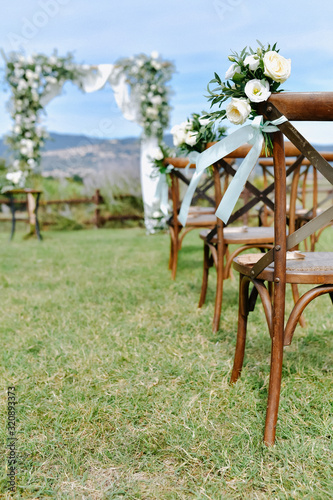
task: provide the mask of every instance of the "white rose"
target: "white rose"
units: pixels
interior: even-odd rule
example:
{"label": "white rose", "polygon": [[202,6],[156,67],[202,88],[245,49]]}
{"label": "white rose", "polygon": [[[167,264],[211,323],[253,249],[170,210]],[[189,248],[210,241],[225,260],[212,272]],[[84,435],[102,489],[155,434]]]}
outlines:
{"label": "white rose", "polygon": [[241,71],[241,69],[239,65],[235,63],[228,68],[228,69],[225,75],[225,79],[227,80],[232,78],[236,73],[240,73]]}
{"label": "white rose", "polygon": [[275,51],[269,51],[265,53],[263,60],[264,64],[264,74],[272,79],[277,82],[282,83],[286,81],[289,77],[291,73],[291,59],[286,59]]}
{"label": "white rose", "polygon": [[262,102],[267,100],[271,94],[270,90],[270,86],[267,80],[262,80],[254,79],[247,82],[244,91],[251,102]]}
{"label": "white rose", "polygon": [[245,58],[244,62],[244,66],[249,66],[249,68],[251,71],[255,71],[259,66],[259,57],[255,55],[249,55]]}
{"label": "white rose", "polygon": [[187,132],[185,139],[185,143],[190,146],[193,147],[197,142],[197,140],[198,132],[193,132],[189,131],[191,132]]}
{"label": "white rose", "polygon": [[248,117],[251,111],[251,107],[247,100],[242,98],[232,98],[226,109],[226,114],[229,121],[233,124],[240,125],[244,123]]}
{"label": "white rose", "polygon": [[163,160],[164,156],[162,150],[158,147],[157,147],[153,149],[150,154],[151,157],[156,160]]}

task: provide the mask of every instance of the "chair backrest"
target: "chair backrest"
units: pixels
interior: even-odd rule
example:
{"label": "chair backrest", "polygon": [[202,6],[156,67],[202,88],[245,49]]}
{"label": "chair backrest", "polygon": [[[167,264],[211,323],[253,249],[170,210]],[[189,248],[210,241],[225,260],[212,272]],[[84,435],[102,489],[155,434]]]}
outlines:
{"label": "chair backrest", "polygon": [[[171,181],[171,185],[172,215],[170,220],[176,221],[182,201],[180,181],[183,185],[183,187],[188,186],[191,178],[186,175],[186,169],[189,168],[192,172],[196,167],[195,163],[188,165],[188,158],[167,158],[163,161],[165,165],[171,165],[175,168],[170,173]],[[203,176],[202,181],[198,187],[192,201],[192,206],[195,207],[198,203],[199,200],[203,200],[210,206],[217,209],[216,200],[216,192],[211,195],[211,189],[213,186],[217,187],[214,178],[210,178],[209,176]],[[224,170],[220,168],[217,172],[221,183],[222,180],[225,186],[224,191],[228,184],[228,180],[229,174]],[[230,159],[227,164],[231,165],[234,163],[234,159]]]}
{"label": "chair backrest", "polygon": [[309,162],[333,185],[333,167],[320,154],[300,133],[289,121],[333,121],[333,92],[320,92],[316,93],[285,93],[273,94],[268,101],[262,103],[257,107],[267,120],[275,120],[284,115],[288,120],[277,127],[281,130],[272,134],[273,142],[274,173],[275,179],[275,199],[279,201],[275,205],[274,219],[275,231],[275,249],[271,250],[254,265],[251,273],[251,277],[256,277],[267,266],[275,260],[275,273],[279,276],[285,275],[285,267],[286,251],[293,248],[306,238],[321,228],[333,219],[333,205],[287,237],[285,229],[287,217],[286,208],[286,169],[283,134],[287,137]]}

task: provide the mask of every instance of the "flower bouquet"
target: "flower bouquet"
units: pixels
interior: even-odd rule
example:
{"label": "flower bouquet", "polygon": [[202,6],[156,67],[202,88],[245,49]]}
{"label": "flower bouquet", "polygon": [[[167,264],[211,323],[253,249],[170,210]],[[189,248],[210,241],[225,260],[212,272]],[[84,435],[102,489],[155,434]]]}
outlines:
{"label": "flower bouquet", "polygon": [[219,140],[225,135],[226,128],[220,126],[216,128],[215,124],[210,118],[205,116],[208,113],[203,112],[203,116],[196,113],[192,114],[190,119],[175,126],[171,129],[171,133],[173,136],[173,142],[174,146],[178,147],[181,153],[187,154],[195,151],[200,153],[205,150],[207,143]]}
{"label": "flower bouquet", "polygon": [[[212,106],[216,105],[220,108],[225,101],[232,99],[225,109],[219,109],[206,114],[203,118],[209,119],[213,124],[226,118],[232,123],[238,125],[244,124],[247,119],[253,119],[252,123],[232,133],[208,149],[200,153],[197,163],[196,174],[192,179],[183,201],[178,220],[185,226],[189,208],[193,194],[205,169],[247,142],[252,145],[251,152],[244,159],[228,187],[216,212],[217,217],[227,223],[238,198],[261,153],[264,144],[266,156],[272,149],[270,133],[279,130],[278,126],[287,121],[286,117],[282,116],[275,120],[263,122],[263,118],[258,112],[258,103],[265,101],[269,98],[272,92],[281,92],[280,85],[289,78],[291,71],[291,60],[280,55],[276,47],[277,44],[265,46],[258,41],[259,46],[256,51],[246,47],[239,54],[235,52],[230,55],[229,59],[232,63],[225,75],[224,83],[216,72],[215,78],[208,83],[208,99]],[[210,84],[218,85],[211,91]]]}
{"label": "flower bouquet", "polygon": [[[291,60],[287,59],[280,55],[275,43],[272,47],[268,44],[266,48],[261,42],[257,41],[259,45],[256,51],[246,47],[240,53],[234,52],[228,57],[232,63],[225,75],[225,81],[224,83],[216,72],[215,78],[210,81],[207,88],[209,93],[208,100],[212,106],[216,105],[220,108],[223,103],[231,98],[230,103],[223,109],[207,113],[206,117],[213,122],[227,118],[230,122],[236,125],[242,125],[248,119],[253,119],[258,115],[257,110],[257,104],[267,100],[270,96],[272,92],[281,92],[280,85],[286,81],[289,77],[291,72]],[[264,132],[265,143],[266,147],[270,148],[271,144],[269,135]],[[210,89],[210,84],[217,84],[217,87]]]}

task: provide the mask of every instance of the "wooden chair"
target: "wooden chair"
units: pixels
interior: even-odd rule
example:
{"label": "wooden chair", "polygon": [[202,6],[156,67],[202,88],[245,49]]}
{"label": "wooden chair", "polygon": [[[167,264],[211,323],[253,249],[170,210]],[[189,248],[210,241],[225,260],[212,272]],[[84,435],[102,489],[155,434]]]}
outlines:
{"label": "wooden chair", "polygon": [[[295,169],[290,189],[290,201],[287,207],[287,214],[289,219],[290,231],[293,232],[307,222],[321,213],[324,207],[329,203],[333,196],[333,189],[318,185],[322,176],[318,175],[317,169],[311,165],[310,161],[304,158],[301,164]],[[309,238],[309,245],[307,240],[304,241],[305,250],[314,251],[322,231],[332,223],[328,223],[325,227],[313,234]],[[273,169],[273,159],[269,158],[260,160],[259,163],[263,170],[264,174],[264,187],[266,187],[268,175],[274,173],[269,171],[271,166]],[[272,221],[273,213],[265,204],[260,211],[260,218],[263,225],[267,225],[270,218]],[[333,153],[319,150],[320,154],[329,162],[333,162]],[[286,159],[286,166],[293,165],[293,160]]]}
{"label": "wooden chair", "polygon": [[[168,222],[170,230],[170,247],[169,268],[172,273],[172,279],[176,278],[178,259],[178,253],[182,246],[183,240],[186,234],[195,229],[207,228],[211,229],[217,224],[217,219],[215,215],[215,200],[207,193],[214,184],[214,180],[210,178],[205,178],[203,182],[197,190],[192,202],[189,212],[185,228],[178,220],[178,215],[181,204],[180,183],[182,182],[185,186],[189,185],[190,181],[186,176],[184,171],[188,164],[187,158],[166,158],[164,162],[168,165],[175,167],[170,173],[171,181],[171,186],[172,214]],[[196,205],[199,199],[202,199],[209,203],[210,206],[206,207]],[[190,168],[194,169],[195,165],[191,163]]]}
{"label": "wooden chair", "polygon": [[[219,328],[223,297],[223,282],[231,276],[231,268],[234,257],[249,249],[258,249],[262,252],[272,248],[274,241],[274,229],[270,227],[233,227],[232,223],[239,221],[241,217],[248,213],[255,205],[264,203],[269,209],[273,210],[273,203],[269,196],[274,190],[274,183],[265,183],[263,192],[248,181],[245,186],[252,196],[246,203],[231,216],[227,228],[219,219],[213,231],[204,231],[199,234],[204,242],[204,259],[202,285],[198,308],[202,307],[205,301],[208,283],[209,269],[215,264],[217,276],[214,313],[213,320],[213,332],[217,332]],[[216,208],[219,204],[222,197],[221,187],[218,173],[222,167],[232,177],[236,172],[228,162],[232,159],[244,158],[250,150],[250,146],[242,146],[229,155],[214,166],[215,196]],[[286,149],[288,157],[294,157],[300,154],[299,150],[288,142]],[[292,164],[288,170],[287,175],[291,174],[298,166],[300,160],[293,160]],[[229,250],[229,245],[237,245],[236,249],[230,254]]]}
{"label": "wooden chair", "polygon": [[[254,306],[253,296],[258,293],[262,302],[271,339],[271,354],[270,377],[264,439],[267,445],[274,445],[280,395],[283,353],[283,345],[290,345],[298,320],[306,306],[317,297],[328,293],[333,299],[333,252],[305,252],[305,260],[286,260],[286,252],[325,225],[333,219],[333,205],[329,208],[291,234],[286,234],[287,213],[286,204],[286,171],[283,133],[328,181],[333,185],[333,168],[288,121],[278,126],[280,131],[272,134],[275,184],[274,225],[275,236],[273,248],[254,265],[245,265],[240,262],[240,256],[234,260],[234,268],[240,273],[238,326],[236,350],[231,379],[231,383],[235,383],[241,372],[244,355],[248,314]],[[282,93],[272,95],[268,101],[260,104],[259,111],[267,120],[274,120],[284,115],[290,121],[333,121],[333,92],[319,92],[317,93]],[[294,306],[285,323],[285,297],[286,283],[316,285],[301,296]],[[266,288],[265,281],[273,287],[273,294]],[[249,293],[249,284],[253,283],[253,291]]]}

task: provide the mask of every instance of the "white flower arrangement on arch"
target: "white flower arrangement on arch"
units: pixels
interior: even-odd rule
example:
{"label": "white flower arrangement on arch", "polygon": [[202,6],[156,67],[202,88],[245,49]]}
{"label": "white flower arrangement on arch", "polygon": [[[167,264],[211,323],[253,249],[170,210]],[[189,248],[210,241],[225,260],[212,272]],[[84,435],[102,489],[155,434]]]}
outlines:
{"label": "white flower arrangement on arch", "polygon": [[126,76],[132,92],[136,96],[139,103],[140,124],[143,128],[143,135],[147,137],[155,136],[161,141],[163,136],[163,132],[168,126],[171,107],[169,103],[171,94],[171,88],[166,84],[171,78],[175,70],[174,64],[167,60],[163,60],[157,52],[153,51],[150,56],[143,54],[128,58],[119,59],[116,64]]}
{"label": "white flower arrangement on arch", "polygon": [[25,182],[27,174],[37,171],[41,160],[41,150],[48,135],[45,129],[41,124],[42,113],[44,112],[43,99],[52,89],[54,85],[62,83],[67,80],[75,80],[79,74],[71,53],[64,57],[59,57],[56,52],[51,57],[41,54],[26,57],[19,53],[11,53],[6,61],[6,71],[5,78],[12,91],[12,96],[9,103],[9,111],[14,122],[11,133],[7,135],[6,140],[14,153],[14,159],[11,169],[15,174],[13,179],[19,178],[17,172],[22,172],[20,183]]}

